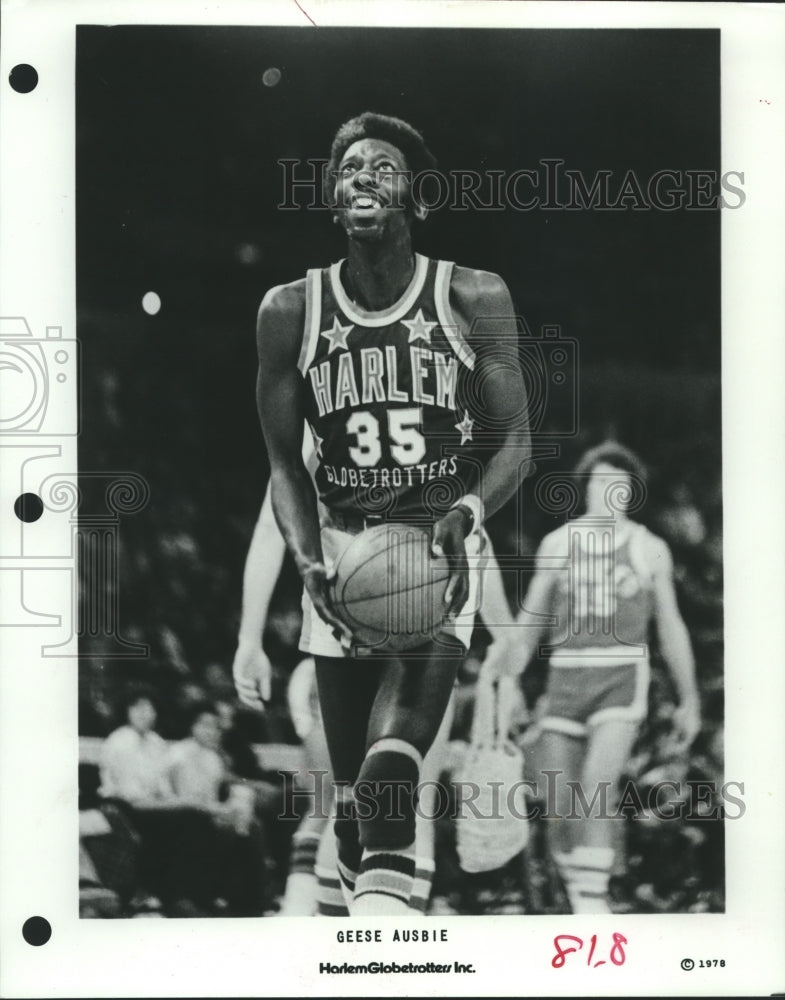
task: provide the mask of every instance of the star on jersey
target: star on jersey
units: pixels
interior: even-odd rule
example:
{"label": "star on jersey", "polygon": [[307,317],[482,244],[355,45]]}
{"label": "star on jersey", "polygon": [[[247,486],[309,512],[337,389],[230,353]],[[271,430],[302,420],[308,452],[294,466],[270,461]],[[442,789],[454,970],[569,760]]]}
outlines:
{"label": "star on jersey", "polygon": [[436,321],[429,321],[425,320],[421,307],[417,312],[413,320],[401,320],[402,324],[409,328],[409,343],[413,342],[417,339],[421,339],[430,345],[431,341],[431,330],[438,325]]}
{"label": "star on jersey", "polygon": [[461,433],[461,445],[463,446],[468,441],[473,441],[473,431],[474,421],[465,410],[464,413],[463,420],[453,426]]}
{"label": "star on jersey", "polygon": [[326,338],[329,342],[328,355],[338,348],[348,350],[346,339],[353,328],[355,324],[349,324],[345,326],[341,325],[337,316],[333,319],[333,326],[331,330],[321,331],[320,336]]}
{"label": "star on jersey", "polygon": [[309,428],[311,432],[316,453],[319,458],[323,457],[322,449],[324,441],[316,432],[313,427],[309,424]]}

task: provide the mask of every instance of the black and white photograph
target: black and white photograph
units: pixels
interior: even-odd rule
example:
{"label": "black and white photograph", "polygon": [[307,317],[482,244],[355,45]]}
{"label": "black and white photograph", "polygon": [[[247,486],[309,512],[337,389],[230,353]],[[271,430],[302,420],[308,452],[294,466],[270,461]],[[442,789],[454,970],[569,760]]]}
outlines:
{"label": "black and white photograph", "polygon": [[[771,103],[785,95],[738,84],[756,57],[750,38],[785,29],[767,5],[735,27],[716,4],[690,19],[675,5],[593,5],[594,23],[573,5],[450,5],[440,18],[368,4],[364,23],[335,4],[221,4],[192,18],[145,4],[79,3],[48,36],[43,1],[3,42],[4,136],[25,136],[23,97],[63,108],[50,158],[26,156],[3,188],[3,265],[20,254],[27,281],[2,283],[3,719],[15,718],[2,750],[14,787],[2,799],[8,893],[3,922],[14,949],[6,989],[22,995],[209,995],[391,995],[722,994],[775,989],[785,971],[774,943],[782,929],[781,856],[781,574],[771,557],[779,546],[781,413],[771,319],[782,307],[770,275],[783,246],[768,243],[784,205],[771,183],[784,148]],[[69,947],[101,957],[53,988],[28,962],[62,962]],[[763,294],[745,313],[751,253],[761,262]],[[46,217],[69,216],[39,255]],[[758,73],[770,84],[773,41],[761,46]],[[27,58],[17,38],[40,38],[41,56]],[[759,119],[734,112],[740,90]],[[529,970],[524,986],[514,978],[516,955]],[[59,54],[56,89],[44,69]]]}

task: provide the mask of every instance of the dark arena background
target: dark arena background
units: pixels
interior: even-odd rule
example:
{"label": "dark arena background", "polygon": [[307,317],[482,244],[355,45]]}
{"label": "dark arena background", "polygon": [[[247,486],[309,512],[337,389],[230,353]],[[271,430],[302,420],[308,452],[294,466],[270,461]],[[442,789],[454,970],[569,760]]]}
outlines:
{"label": "dark arena background", "polygon": [[[76,68],[77,271],[78,334],[82,352],[79,455],[83,520],[102,516],[106,482],[127,472],[145,480],[150,496],[143,508],[120,518],[114,539],[117,574],[99,579],[89,557],[82,560],[80,699],[80,804],[84,812],[97,807],[97,762],[101,741],[123,721],[122,700],[139,684],[155,692],[160,735],[171,741],[185,737],[191,706],[206,698],[237,704],[230,675],[240,613],[244,561],[266,485],[268,466],[255,405],[255,316],[265,290],[344,256],[341,234],[301,188],[289,196],[298,207],[284,211],[284,159],[296,160],[295,177],[309,178],[308,159],[326,159],[334,131],[343,120],[368,109],[405,118],[423,132],[443,171],[546,171],[543,161],[563,160],[555,204],[524,210],[444,207],[433,212],[415,239],[419,252],[500,273],[509,287],[529,341],[556,325],[570,348],[566,392],[541,396],[534,443],[558,445],[558,455],[538,461],[536,474],[487,526],[499,554],[529,553],[565,517],[540,509],[533,496],[540,476],[570,469],[583,449],[611,436],[637,450],[652,470],[642,521],[667,540],[674,555],[679,601],[695,650],[704,726],[687,759],[673,752],[669,728],[675,696],[655,649],[650,711],[628,771],[642,789],[660,780],[723,782],[720,211],[705,207],[720,187],[720,52],[718,31],[79,27]],[[635,912],[699,912],[724,910],[723,822],[708,820],[717,802],[706,801],[701,816],[673,823],[640,814],[624,823],[624,860],[612,882],[615,908]],[[299,580],[287,562],[275,593],[264,642],[274,667],[273,699],[264,717],[238,709],[234,734],[257,749],[271,805],[265,814],[262,913],[274,913],[285,880],[293,823],[275,819],[286,788],[278,769],[297,765],[298,741],[287,710],[286,683],[298,660]],[[450,821],[439,822],[432,913],[562,913],[564,897],[545,858],[536,823],[525,854],[493,874],[467,877],[457,865]],[[126,915],[134,892],[133,838],[112,815],[113,845],[84,836],[96,871],[82,885],[83,915]],[[612,204],[630,170],[644,191],[658,170],[676,173],[687,196],[672,210],[637,202],[634,192],[614,208],[570,209],[564,170],[579,171],[586,182],[606,170]],[[461,677],[452,747],[469,738],[473,684],[489,637],[481,627]],[[526,672],[514,730],[522,745],[543,683],[543,663]],[[525,593],[526,573],[505,573],[511,604]],[[715,174],[702,194],[692,170]],[[142,308],[149,291],[161,300],[157,313]],[[476,197],[490,201],[486,181]]]}

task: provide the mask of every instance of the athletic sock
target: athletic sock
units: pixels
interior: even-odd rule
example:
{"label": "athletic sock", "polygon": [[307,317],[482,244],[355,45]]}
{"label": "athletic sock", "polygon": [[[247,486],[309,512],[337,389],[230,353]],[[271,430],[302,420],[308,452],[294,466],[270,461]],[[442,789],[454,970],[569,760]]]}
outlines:
{"label": "athletic sock", "polygon": [[337,869],[339,878],[339,882],[345,906],[351,911],[351,905],[354,899],[358,874],[344,863],[339,857],[337,863]]}
{"label": "athletic sock", "polygon": [[[316,902],[318,916],[344,917],[349,916],[349,910],[346,904],[337,870],[323,867],[317,865],[315,870],[317,879]],[[412,893],[409,903],[410,909],[418,913],[425,914],[429,903],[434,875],[434,863],[429,859],[417,858]]]}
{"label": "athletic sock", "polygon": [[430,897],[435,868],[434,862],[429,858],[416,857],[415,862],[415,869],[414,880],[409,904],[409,908],[423,914],[427,912],[427,908]]}
{"label": "athletic sock", "polygon": [[349,910],[342,890],[341,881],[336,868],[327,868],[317,865],[316,869],[317,885],[317,913],[322,916],[345,917],[349,916]]}
{"label": "athletic sock", "polygon": [[[413,844],[405,848],[384,850],[366,848],[363,855],[360,871],[357,877],[354,896],[355,900],[367,894],[371,894],[397,901],[405,907],[409,906],[415,879],[415,853]],[[386,905],[381,898],[378,903],[382,909],[386,909]],[[393,905],[392,913],[397,908]]]}
{"label": "athletic sock", "polygon": [[577,846],[568,855],[560,854],[555,855],[555,859],[562,873],[569,898],[574,913],[593,914],[610,912],[607,897],[610,874],[613,863],[614,853],[613,848],[599,847]]}
{"label": "athletic sock", "polygon": [[315,864],[320,834],[307,831],[297,832],[293,835],[290,856],[290,865],[284,894],[281,904],[281,915],[313,915],[316,911],[317,882],[315,872]]}
{"label": "athletic sock", "polygon": [[317,852],[320,840],[320,833],[308,831],[304,833],[297,832],[293,835],[291,848],[289,874],[298,873],[314,875]]}

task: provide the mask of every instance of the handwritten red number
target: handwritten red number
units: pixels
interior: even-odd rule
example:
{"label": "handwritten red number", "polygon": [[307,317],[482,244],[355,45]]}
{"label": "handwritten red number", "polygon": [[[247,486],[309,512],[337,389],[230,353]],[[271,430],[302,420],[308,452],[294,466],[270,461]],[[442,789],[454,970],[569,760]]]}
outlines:
{"label": "handwritten red number", "polygon": [[[566,956],[581,949],[584,943],[581,938],[571,935],[557,935],[553,942],[557,953],[553,958],[551,963],[553,968],[562,968],[566,960]],[[577,947],[562,948],[560,944],[560,940],[567,940],[575,942]]]}
{"label": "handwritten red number", "polygon": [[[584,940],[574,935],[563,934],[555,937],[553,941],[556,953],[550,962],[554,969],[562,968],[565,964],[567,956],[582,949],[584,944]],[[628,944],[627,938],[616,931],[613,935],[613,943],[609,956],[613,964],[617,966],[623,965],[626,960],[624,946]],[[592,934],[590,941],[590,949],[587,960],[587,965],[591,966],[597,944],[597,934]],[[605,960],[599,960],[592,967],[596,968],[605,964]],[[561,942],[573,942],[574,946],[564,947]]]}
{"label": "handwritten red number", "polygon": [[626,957],[623,946],[628,943],[626,937],[619,933],[613,933],[614,944],[611,950],[610,955],[611,960],[615,965],[620,966],[624,964]]}

